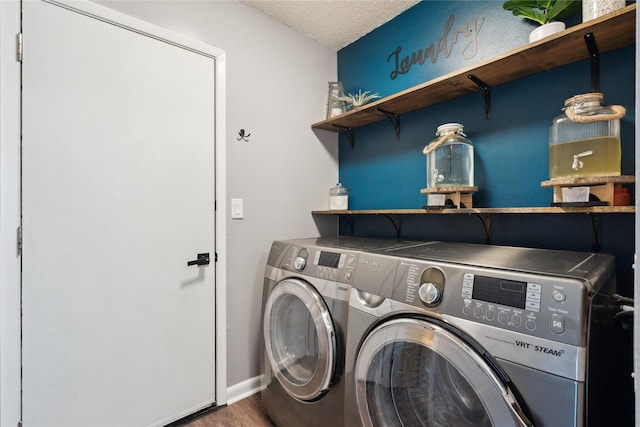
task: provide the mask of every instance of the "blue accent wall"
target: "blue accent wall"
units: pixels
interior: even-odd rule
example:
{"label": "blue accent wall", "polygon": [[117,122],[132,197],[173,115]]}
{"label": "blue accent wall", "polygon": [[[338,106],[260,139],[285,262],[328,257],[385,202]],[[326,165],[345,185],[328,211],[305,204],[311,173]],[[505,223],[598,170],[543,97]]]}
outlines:
{"label": "blue accent wall", "polygon": [[[349,209],[383,209],[420,208],[426,204],[426,196],[419,193],[426,186],[426,161],[421,149],[434,138],[437,125],[450,122],[462,123],[475,148],[475,183],[480,189],[473,197],[473,207],[545,207],[552,203],[552,189],[540,188],[540,182],[549,179],[548,156],[548,133],[551,120],[560,113],[566,98],[590,91],[590,62],[586,60],[491,88],[491,120],[485,120],[482,96],[479,92],[409,113],[401,116],[401,138],[397,140],[391,122],[384,120],[355,130],[355,146],[353,150],[344,134],[339,137],[339,181],[349,189]],[[344,83],[346,93],[368,90],[387,96],[527,44],[529,32],[536,26],[503,10],[501,1],[423,1],[396,18],[338,52],[338,79]],[[492,244],[590,251],[598,244],[601,250],[616,255],[620,292],[631,296],[633,288],[634,214],[583,215],[553,215],[511,214],[491,216]],[[421,215],[394,218],[357,216],[353,229],[341,220],[341,233],[385,237],[397,235],[390,218],[401,223],[401,237],[485,243],[486,237],[481,220],[472,216]],[[622,174],[635,174],[635,46],[601,55],[601,86],[605,104],[625,105],[628,114],[621,120],[622,152]],[[402,67],[402,57],[413,54],[416,64]],[[592,226],[601,227],[601,242],[594,238]],[[570,26],[580,21],[579,15],[566,23]]]}

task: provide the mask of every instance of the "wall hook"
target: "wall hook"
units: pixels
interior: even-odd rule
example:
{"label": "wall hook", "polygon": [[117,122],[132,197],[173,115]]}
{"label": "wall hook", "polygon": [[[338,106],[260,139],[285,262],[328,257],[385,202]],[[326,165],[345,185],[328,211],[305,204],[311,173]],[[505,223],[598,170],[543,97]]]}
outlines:
{"label": "wall hook", "polygon": [[238,141],[242,140],[243,141],[248,142],[248,138],[252,135],[250,133],[246,134],[244,129],[240,129],[239,134],[238,132],[239,138],[237,138]]}

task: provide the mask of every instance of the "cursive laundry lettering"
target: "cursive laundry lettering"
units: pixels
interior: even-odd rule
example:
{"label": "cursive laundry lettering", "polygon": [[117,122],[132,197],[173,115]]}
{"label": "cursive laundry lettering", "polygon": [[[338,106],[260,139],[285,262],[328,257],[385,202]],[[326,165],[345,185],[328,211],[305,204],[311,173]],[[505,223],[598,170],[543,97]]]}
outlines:
{"label": "cursive laundry lettering", "polygon": [[435,64],[441,53],[445,58],[449,58],[455,45],[458,43],[460,36],[467,42],[462,47],[462,57],[465,59],[471,59],[477,54],[478,48],[478,40],[477,36],[484,23],[484,18],[475,18],[470,21],[465,23],[452,32],[456,15],[450,15],[445,24],[443,34],[436,43],[432,43],[427,47],[413,52],[409,55],[401,56],[402,48],[400,45],[388,56],[387,63],[393,60],[394,70],[390,73],[390,77],[393,81],[398,75],[408,73],[413,65],[417,64],[423,65],[428,57],[431,63]]}

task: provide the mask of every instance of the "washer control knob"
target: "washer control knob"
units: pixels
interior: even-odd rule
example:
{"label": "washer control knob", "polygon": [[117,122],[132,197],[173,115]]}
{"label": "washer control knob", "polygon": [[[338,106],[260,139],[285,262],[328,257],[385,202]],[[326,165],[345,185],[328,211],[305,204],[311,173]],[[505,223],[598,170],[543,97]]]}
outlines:
{"label": "washer control knob", "polygon": [[301,256],[298,256],[294,259],[293,266],[297,271],[301,271],[305,268],[306,264],[306,260],[305,258]]}
{"label": "washer control knob", "polygon": [[419,296],[422,302],[429,306],[433,306],[438,305],[442,297],[442,293],[441,290],[438,286],[431,282],[427,282],[422,284],[419,289]]}

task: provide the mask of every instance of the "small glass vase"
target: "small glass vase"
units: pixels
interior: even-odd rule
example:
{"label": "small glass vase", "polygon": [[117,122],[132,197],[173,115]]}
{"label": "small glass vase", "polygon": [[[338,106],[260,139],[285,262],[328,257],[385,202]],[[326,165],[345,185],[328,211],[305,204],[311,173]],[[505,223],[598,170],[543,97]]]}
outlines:
{"label": "small glass vase", "polygon": [[345,101],[337,99],[340,97],[344,97],[344,91],[343,82],[329,82],[329,86],[327,108],[327,119],[337,116],[346,112],[346,108]]}

